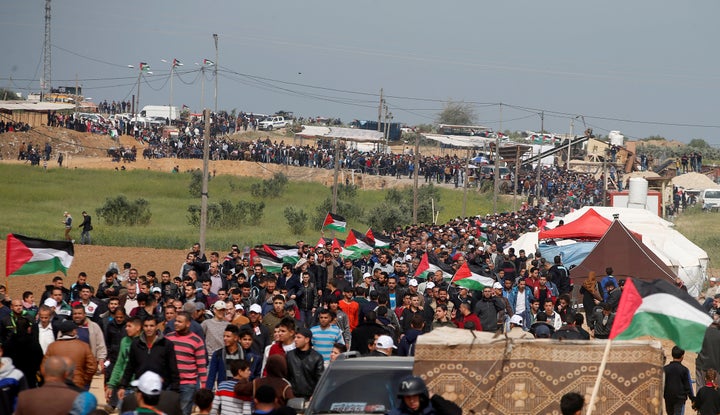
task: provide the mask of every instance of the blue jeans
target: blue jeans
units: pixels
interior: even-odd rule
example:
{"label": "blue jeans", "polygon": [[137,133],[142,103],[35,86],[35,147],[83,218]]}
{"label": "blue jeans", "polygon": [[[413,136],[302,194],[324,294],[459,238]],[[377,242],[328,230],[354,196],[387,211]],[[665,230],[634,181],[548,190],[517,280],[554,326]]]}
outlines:
{"label": "blue jeans", "polygon": [[181,384],[179,387],[180,400],[180,404],[182,411],[184,415],[190,415],[194,404],[194,395],[198,388],[196,384],[191,385],[187,384]]}

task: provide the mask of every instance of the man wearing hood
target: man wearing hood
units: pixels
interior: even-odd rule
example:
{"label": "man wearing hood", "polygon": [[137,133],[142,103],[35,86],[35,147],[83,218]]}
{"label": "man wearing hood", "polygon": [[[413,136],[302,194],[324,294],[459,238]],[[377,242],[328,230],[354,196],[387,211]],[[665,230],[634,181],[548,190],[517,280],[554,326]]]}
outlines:
{"label": "man wearing hood", "polygon": [[7,357],[3,357],[3,347],[0,343],[0,412],[10,414],[15,410],[18,396],[21,391],[28,389],[28,385],[24,373],[15,367],[11,358]]}

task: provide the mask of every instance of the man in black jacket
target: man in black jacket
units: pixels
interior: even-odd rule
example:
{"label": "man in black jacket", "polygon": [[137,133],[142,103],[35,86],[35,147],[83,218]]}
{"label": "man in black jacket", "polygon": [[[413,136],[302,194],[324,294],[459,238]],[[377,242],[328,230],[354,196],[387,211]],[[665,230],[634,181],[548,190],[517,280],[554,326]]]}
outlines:
{"label": "man in black jacket", "polygon": [[685,351],[677,346],[674,346],[671,353],[674,360],[664,367],[665,377],[664,398],[667,415],[676,415],[683,414],[686,401],[689,397],[692,401],[694,397],[690,381],[690,374],[689,369],[682,364]]}
{"label": "man in black jacket", "polygon": [[312,332],[308,329],[302,328],[297,330],[294,341],[296,348],[287,353],[288,379],[292,385],[295,396],[309,399],[312,395],[319,380],[324,370],[324,360],[321,354],[312,348]]}
{"label": "man in black jacket", "polygon": [[133,378],[138,379],[145,371],[152,371],[160,375],[164,379],[163,388],[176,391],[179,389],[179,374],[174,345],[161,334],[157,328],[157,322],[154,317],[150,317],[143,321],[143,333],[131,343],[126,369],[119,384],[118,397],[121,401],[124,397],[125,389]]}
{"label": "man in black jacket", "polygon": [[488,332],[495,332],[503,326],[498,324],[498,322],[503,322],[505,317],[505,303],[499,298],[494,296],[492,287],[484,287],[481,297],[476,303],[473,312],[478,315],[482,326],[482,330]]}

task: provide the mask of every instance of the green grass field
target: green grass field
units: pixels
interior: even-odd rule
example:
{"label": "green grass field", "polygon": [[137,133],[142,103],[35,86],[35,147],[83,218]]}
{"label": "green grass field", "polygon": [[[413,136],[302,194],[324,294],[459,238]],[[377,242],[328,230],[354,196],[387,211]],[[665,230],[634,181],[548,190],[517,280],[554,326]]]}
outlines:
{"label": "green grass field", "polygon": [[677,230],[708,253],[710,260],[710,268],[718,268],[716,263],[713,262],[715,258],[720,258],[720,232],[718,232],[720,225],[720,213],[716,212],[704,212],[699,206],[695,206],[682,213],[675,222]]}
{"label": "green grass field", "polygon": [[[199,229],[188,224],[188,206],[192,204],[200,205],[200,200],[191,197],[188,190],[192,175],[185,173],[176,174],[145,171],[83,170],[51,169],[46,172],[37,167],[10,165],[0,165],[0,174],[3,184],[3,196],[0,200],[0,229],[4,234],[15,233],[47,239],[63,239],[62,215],[67,209],[72,215],[76,226],[82,219],[81,212],[85,209],[93,218],[93,244],[116,246],[135,246],[179,249],[188,247],[199,238]],[[319,230],[320,224],[311,219],[305,234],[293,236],[282,213],[288,205],[303,210],[313,219],[317,207],[332,194],[331,189],[320,184],[304,182],[291,182],[280,198],[265,200],[265,213],[259,224],[234,228],[210,228],[207,234],[208,249],[225,249],[234,242],[242,246],[263,243],[294,244],[299,238],[314,244],[320,236]],[[96,209],[102,206],[107,198],[123,194],[130,200],[143,198],[149,201],[152,218],[148,226],[107,226],[96,214]],[[226,198],[234,203],[240,200],[258,201],[249,193],[250,185],[261,180],[218,175],[209,182],[210,204]],[[441,200],[435,205],[440,212],[437,222],[442,223],[462,213],[463,191],[440,188]],[[468,191],[467,214],[485,214],[492,210],[492,195]],[[366,212],[383,201],[386,191],[358,191],[356,202]],[[365,233],[368,226],[359,218],[347,218],[349,227]],[[79,240],[79,231],[75,228],[72,235]],[[509,209],[509,202],[501,205],[501,209]]]}

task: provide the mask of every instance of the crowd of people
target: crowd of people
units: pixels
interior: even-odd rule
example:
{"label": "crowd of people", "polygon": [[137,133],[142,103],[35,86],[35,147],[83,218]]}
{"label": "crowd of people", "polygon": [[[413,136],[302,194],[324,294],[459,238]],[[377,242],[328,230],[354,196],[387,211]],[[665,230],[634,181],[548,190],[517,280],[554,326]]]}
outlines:
{"label": "crowd of people", "polygon": [[[275,386],[279,405],[292,396],[310,398],[325,367],[348,349],[364,355],[413,355],[418,336],[442,326],[505,333],[512,337],[590,338],[603,336],[594,322],[604,320],[600,315],[590,321],[590,333],[584,330],[582,316],[571,307],[571,280],[568,272],[557,259],[552,263],[533,253],[528,258],[524,252],[504,254],[497,248],[550,218],[539,209],[531,207],[521,212],[455,220],[440,226],[417,226],[395,229],[387,235],[395,242],[387,249],[377,249],[356,260],[340,257],[340,249],[331,245],[314,247],[299,242],[296,264],[285,263],[279,273],[268,272],[258,260],[252,263],[248,252],[234,245],[227,254],[212,252],[207,258],[196,244],[176,271],[146,271],[143,275],[130,264],[107,270],[100,281],[92,281],[84,271],[69,285],[60,276],[54,277],[36,303],[34,293],[25,291],[21,299],[2,298],[0,342],[30,388],[38,387],[37,375],[41,367],[61,365],[52,357],[63,357],[68,389],[87,390],[96,374],[103,373],[108,405],[126,410],[144,398],[142,393],[125,393],[148,373],[158,374],[161,386],[185,415],[189,414],[197,397],[209,392],[226,407],[236,405],[243,414],[253,409],[253,390],[266,383]],[[448,276],[464,263],[495,282],[479,291],[448,283]],[[442,269],[424,279],[415,275],[423,253]]]}
{"label": "crowd of people", "polygon": [[[325,367],[347,350],[374,356],[413,355],[418,336],[441,327],[504,333],[511,338],[606,339],[610,334],[624,281],[615,279],[611,265],[601,277],[591,273],[576,291],[570,273],[559,257],[545,258],[539,253],[503,249],[525,232],[543,228],[556,212],[564,211],[572,193],[582,198],[594,183],[548,171],[541,178],[542,204],[514,212],[455,219],[444,224],[397,227],[378,237],[393,241],[388,248],[376,248],[355,259],[341,257],[341,248],[331,244],[312,246],[298,241],[296,261],[284,263],[278,273],[268,271],[252,250],[232,246],[227,253],[211,252],[207,257],[196,243],[176,270],[141,272],[125,262],[121,269],[113,264],[97,282],[82,271],[70,285],[57,275],[35,302],[34,292],[24,292],[21,299],[0,298],[0,337],[6,357],[0,370],[16,367],[29,388],[37,388],[38,373],[64,369],[68,389],[87,390],[95,375],[102,372],[108,405],[126,410],[144,399],[140,380],[149,372],[161,379],[159,388],[174,406],[162,411],[188,414],[203,395],[246,414],[252,411],[259,385],[273,385],[279,407],[292,397],[310,398]],[[710,314],[720,320],[720,288],[713,279],[702,298]],[[482,288],[448,280],[464,265],[488,281]],[[438,269],[426,275],[418,271],[424,256]],[[717,363],[712,358],[697,367],[705,372]],[[125,393],[135,385],[141,392]]]}

